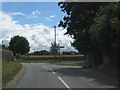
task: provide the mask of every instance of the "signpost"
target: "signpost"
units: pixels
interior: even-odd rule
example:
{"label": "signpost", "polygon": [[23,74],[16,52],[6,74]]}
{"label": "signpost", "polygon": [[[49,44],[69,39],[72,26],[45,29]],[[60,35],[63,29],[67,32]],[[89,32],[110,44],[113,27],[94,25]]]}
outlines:
{"label": "signpost", "polygon": [[64,48],[64,46],[59,46],[59,64],[60,62],[60,48]]}
{"label": "signpost", "polygon": [[[56,26],[53,26],[54,30],[55,40],[55,45],[57,45],[56,42]],[[60,48],[64,48],[64,46],[59,46],[59,64],[60,62]],[[54,52],[55,57],[56,59],[56,52]]]}

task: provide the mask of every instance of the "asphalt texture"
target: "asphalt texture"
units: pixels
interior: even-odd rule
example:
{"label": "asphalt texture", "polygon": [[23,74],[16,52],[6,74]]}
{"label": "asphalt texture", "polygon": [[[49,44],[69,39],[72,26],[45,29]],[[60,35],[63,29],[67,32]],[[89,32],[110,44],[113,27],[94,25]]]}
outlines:
{"label": "asphalt texture", "polygon": [[26,71],[22,77],[19,81],[13,88],[66,88],[70,90],[72,90],[72,88],[116,88],[113,83],[109,82],[106,80],[97,76],[93,73],[93,69],[82,68],[79,66],[65,66],[55,65],[43,63],[22,63],[23,65],[26,69]]}

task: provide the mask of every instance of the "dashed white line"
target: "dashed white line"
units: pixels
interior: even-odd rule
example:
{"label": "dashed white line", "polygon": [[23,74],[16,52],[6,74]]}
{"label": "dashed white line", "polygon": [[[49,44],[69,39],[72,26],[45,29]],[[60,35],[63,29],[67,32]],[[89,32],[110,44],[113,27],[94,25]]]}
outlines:
{"label": "dashed white line", "polygon": [[[65,85],[68,90],[73,90],[61,79],[63,78],[59,77],[57,78]],[[55,72],[51,69],[48,70],[50,71],[54,74],[56,74],[56,72]],[[43,66],[44,68],[48,68],[49,67]]]}
{"label": "dashed white line", "polygon": [[69,90],[73,90],[61,79],[63,78],[59,77],[58,78],[68,89]]}
{"label": "dashed white line", "polygon": [[[53,74],[57,74],[51,69],[48,70],[51,71]],[[49,67],[43,66],[44,68],[48,68]]]}
{"label": "dashed white line", "polygon": [[43,66],[44,68],[48,68],[49,67]]}
{"label": "dashed white line", "polygon": [[52,73],[55,74],[57,73],[53,71]]}
{"label": "dashed white line", "polygon": [[50,71],[54,74],[56,74],[56,72],[55,72],[51,69],[48,70]]}

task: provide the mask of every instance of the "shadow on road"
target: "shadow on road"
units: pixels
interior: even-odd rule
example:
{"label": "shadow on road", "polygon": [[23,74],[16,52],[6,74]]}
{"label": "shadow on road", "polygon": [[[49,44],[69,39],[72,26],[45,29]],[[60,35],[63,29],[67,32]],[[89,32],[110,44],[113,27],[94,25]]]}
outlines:
{"label": "shadow on road", "polygon": [[54,69],[52,70],[58,73],[58,75],[59,75],[63,77],[67,77],[65,76],[72,77],[79,77],[77,78],[81,77],[79,78],[84,78],[84,79],[89,81],[89,83],[94,83],[99,86],[101,86],[108,85],[106,86],[110,85],[108,86],[113,86],[117,87],[117,84],[107,80],[107,79],[104,78],[96,75],[95,70],[92,68],[61,68],[57,69]]}

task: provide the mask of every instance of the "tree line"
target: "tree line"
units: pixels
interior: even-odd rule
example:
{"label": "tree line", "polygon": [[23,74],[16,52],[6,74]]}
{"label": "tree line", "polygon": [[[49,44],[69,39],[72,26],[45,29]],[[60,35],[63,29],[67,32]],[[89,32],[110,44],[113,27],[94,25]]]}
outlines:
{"label": "tree line", "polygon": [[[54,52],[49,51],[45,50],[39,50],[29,53],[31,55],[54,55]],[[57,55],[61,54],[62,55],[79,55],[80,53],[73,51],[64,51],[59,53],[58,51]]]}
{"label": "tree line", "polygon": [[11,50],[13,52],[14,56],[19,57],[24,54],[28,54],[29,53],[30,56],[31,55],[56,55],[60,54],[65,55],[78,55],[79,53],[73,51],[67,52],[69,51],[64,51],[60,53],[59,49],[60,51],[60,45],[59,44],[51,43],[51,46],[49,51],[45,50],[38,50],[30,53],[28,52],[30,51],[30,46],[28,40],[24,37],[17,35],[18,36],[13,36],[10,41],[9,44],[9,46],[3,45],[2,44],[2,49],[9,50]]}

